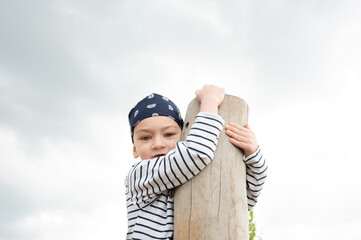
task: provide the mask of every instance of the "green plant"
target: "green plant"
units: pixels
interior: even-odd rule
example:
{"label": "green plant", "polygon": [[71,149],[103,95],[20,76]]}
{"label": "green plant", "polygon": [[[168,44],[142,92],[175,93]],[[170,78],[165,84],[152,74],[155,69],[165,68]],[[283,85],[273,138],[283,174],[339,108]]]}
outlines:
{"label": "green plant", "polygon": [[252,209],[250,212],[249,210],[249,240],[261,240],[263,239],[259,236],[257,236],[256,225],[254,219],[254,213]]}

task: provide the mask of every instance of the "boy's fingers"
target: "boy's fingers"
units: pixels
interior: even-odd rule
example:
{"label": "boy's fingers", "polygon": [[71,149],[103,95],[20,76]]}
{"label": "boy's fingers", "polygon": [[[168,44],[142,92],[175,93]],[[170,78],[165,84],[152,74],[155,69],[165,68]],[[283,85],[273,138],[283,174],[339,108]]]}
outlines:
{"label": "boy's fingers", "polygon": [[240,135],[243,135],[248,134],[249,130],[248,132],[249,129],[246,128],[238,125],[236,124],[232,124],[232,123],[227,126],[226,127],[227,130],[230,130]]}
{"label": "boy's fingers", "polygon": [[238,142],[247,142],[248,140],[247,136],[241,134],[237,134],[236,132],[230,130],[226,130],[228,131],[226,132],[229,137],[234,140]]}
{"label": "boy's fingers", "polygon": [[226,128],[227,129],[227,133],[232,134],[232,136],[241,135],[242,135],[242,131],[241,130],[231,126]]}
{"label": "boy's fingers", "polygon": [[234,123],[229,123],[229,125],[238,129],[244,130],[245,128],[250,130],[249,124],[247,123],[242,126]]}
{"label": "boy's fingers", "polygon": [[237,139],[238,137],[238,133],[237,135],[234,131],[230,130],[227,130],[226,132],[228,136],[234,139]]}
{"label": "boy's fingers", "polygon": [[243,148],[243,143],[233,138],[231,138],[230,141],[231,143],[238,147]]}
{"label": "boy's fingers", "polygon": [[243,127],[239,125],[234,123],[231,123],[228,125],[234,129],[238,129],[239,130],[243,128]]}

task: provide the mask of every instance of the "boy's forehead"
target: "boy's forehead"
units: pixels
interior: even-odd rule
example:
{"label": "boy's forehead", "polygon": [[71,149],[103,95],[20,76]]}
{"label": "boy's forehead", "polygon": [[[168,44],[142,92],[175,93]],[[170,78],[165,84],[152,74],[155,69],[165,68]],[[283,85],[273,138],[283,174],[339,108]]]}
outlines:
{"label": "boy's forehead", "polygon": [[176,121],[175,122],[172,118],[165,116],[152,116],[154,117],[149,117],[142,120],[134,127],[134,133],[135,133],[142,130],[149,130],[157,128],[163,129],[173,127],[180,128]]}

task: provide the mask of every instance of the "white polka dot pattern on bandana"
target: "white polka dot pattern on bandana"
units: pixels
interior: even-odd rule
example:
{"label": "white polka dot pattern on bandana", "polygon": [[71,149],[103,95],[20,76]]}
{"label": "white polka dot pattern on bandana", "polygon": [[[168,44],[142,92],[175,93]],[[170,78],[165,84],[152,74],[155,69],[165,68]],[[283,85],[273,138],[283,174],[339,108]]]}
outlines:
{"label": "white polka dot pattern on bandana", "polygon": [[149,117],[160,116],[167,116],[177,122],[181,129],[183,128],[183,120],[180,112],[178,107],[169,99],[161,95],[154,93],[152,93],[137,103],[132,109],[129,113],[128,117],[131,130],[132,135],[133,134],[133,130],[136,124],[137,124],[142,120]]}
{"label": "white polka dot pattern on bandana", "polygon": [[155,104],[150,104],[146,107],[149,108],[155,108],[157,104],[153,103]]}

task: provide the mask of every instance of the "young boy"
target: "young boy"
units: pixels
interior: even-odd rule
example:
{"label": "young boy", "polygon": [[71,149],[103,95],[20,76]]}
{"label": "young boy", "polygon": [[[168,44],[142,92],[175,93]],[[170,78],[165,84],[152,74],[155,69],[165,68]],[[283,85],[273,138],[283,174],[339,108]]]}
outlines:
{"label": "young boy", "polygon": [[[174,188],[184,183],[192,178],[211,162],[218,142],[218,137],[224,126],[224,121],[218,114],[218,107],[224,99],[224,89],[209,85],[205,85],[202,89],[197,91],[196,95],[201,104],[200,111],[196,116],[186,141],[180,142],[183,121],[178,108],[172,101],[158,94],[152,94],[140,101],[128,114],[133,143],[133,154],[135,158],[141,157],[141,161],[132,166],[125,181],[126,189],[128,224],[127,239],[173,239],[173,206]],[[266,177],[267,166],[256,140],[255,135],[248,126],[242,127],[235,124],[228,124],[225,131],[233,144],[242,149],[247,157],[243,160],[247,165],[247,192],[249,209],[255,205]]]}

